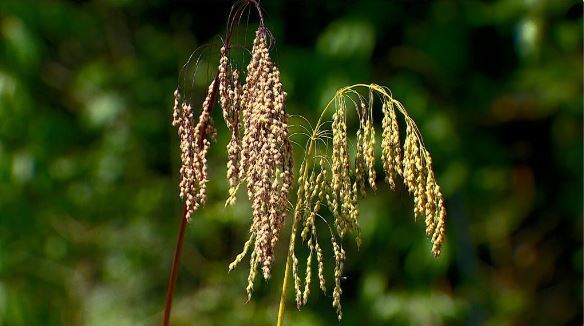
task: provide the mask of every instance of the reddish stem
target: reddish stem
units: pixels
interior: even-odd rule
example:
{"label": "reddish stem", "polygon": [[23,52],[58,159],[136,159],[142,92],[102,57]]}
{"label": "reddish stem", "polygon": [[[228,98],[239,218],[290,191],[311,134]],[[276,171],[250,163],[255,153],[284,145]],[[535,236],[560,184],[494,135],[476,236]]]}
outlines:
{"label": "reddish stem", "polygon": [[187,208],[185,204],[182,217],[180,223],[179,230],[175,252],[173,260],[171,272],[167,292],[166,301],[164,313],[163,325],[168,326],[169,322],[172,305],[174,289],[179,267],[181,254],[187,222],[186,216],[187,212]]}
{"label": "reddish stem", "polygon": [[[185,205],[179,228],[179,232],[170,276],[166,299],[163,323],[164,326],[168,326],[171,312],[175,283],[177,277],[180,260],[180,256],[184,240],[184,236],[188,219],[186,217],[188,210],[187,206]],[[213,86],[210,98],[210,111],[212,111],[214,107],[219,85],[219,73],[218,71],[214,79],[214,86]],[[200,141],[196,146],[203,147],[202,139],[206,136],[205,132],[207,128],[201,128],[201,134],[199,137]]]}

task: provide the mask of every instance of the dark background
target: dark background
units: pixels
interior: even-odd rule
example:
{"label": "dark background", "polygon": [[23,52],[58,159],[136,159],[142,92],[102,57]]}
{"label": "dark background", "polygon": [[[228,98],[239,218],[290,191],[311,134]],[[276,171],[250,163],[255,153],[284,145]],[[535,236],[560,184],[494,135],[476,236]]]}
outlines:
{"label": "dark background", "polygon": [[[393,194],[384,186],[361,203],[363,246],[357,251],[352,241],[347,241],[348,256],[343,287],[344,324],[481,325],[539,325],[582,324],[582,1],[525,0],[469,1],[264,1],[266,23],[277,39],[273,54],[280,66],[290,112],[314,119],[337,88],[350,84],[373,82],[388,86],[417,122],[433,157],[438,183],[442,186],[448,210],[447,239],[442,257],[433,259],[422,221],[414,222],[411,199],[401,185]],[[179,160],[177,137],[170,125],[172,98],[180,68],[193,50],[204,43],[220,44],[231,2],[139,0],[54,1],[4,0],[0,1],[0,325],[159,325],[181,209],[177,188]],[[228,275],[227,266],[245,243],[251,215],[246,199],[226,210],[225,149],[228,137],[218,109],[215,116],[220,135],[211,152],[209,202],[194,218],[187,231],[173,314],[174,325],[275,324],[289,228],[288,222],[279,244],[272,280],[257,282],[254,300],[244,303],[248,263]],[[290,325],[337,324],[329,292],[325,297],[314,288],[308,305],[298,313],[290,299],[286,315]],[[240,25],[252,33],[258,21],[254,13]],[[207,70],[197,82],[199,97],[206,87]],[[211,47],[206,63],[217,64]],[[241,45],[251,46],[251,39],[240,38]]]}

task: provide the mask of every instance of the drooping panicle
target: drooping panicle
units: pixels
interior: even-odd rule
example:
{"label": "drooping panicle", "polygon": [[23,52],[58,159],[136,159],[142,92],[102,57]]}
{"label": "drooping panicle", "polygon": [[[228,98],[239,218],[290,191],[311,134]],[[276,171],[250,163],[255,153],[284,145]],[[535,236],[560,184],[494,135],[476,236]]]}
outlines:
{"label": "drooping panicle", "polygon": [[279,70],[270,57],[269,50],[269,33],[264,26],[260,26],[256,33],[250,62],[247,67],[246,79],[238,94],[238,104],[241,110],[242,124],[242,135],[240,143],[238,174],[238,182],[245,181],[247,186],[247,193],[252,206],[253,221],[250,232],[253,239],[253,250],[264,277],[269,279],[273,257],[273,250],[278,240],[287,210],[288,196],[293,184],[291,147],[288,131],[288,117],[285,111],[286,93],[283,89]]}
{"label": "drooping panicle", "polygon": [[194,125],[194,115],[192,107],[181,95],[178,89],[174,91],[173,121],[173,125],[178,127],[178,131],[181,153],[181,166],[180,170],[181,179],[179,185],[180,193],[180,197],[184,199],[187,210],[186,217],[189,222],[193,212],[206,202],[206,188],[208,179],[207,174],[207,154],[211,141],[215,141],[216,131],[213,125],[210,114],[216,93],[215,80],[210,85],[196,125]]}
{"label": "drooping panicle", "polygon": [[[397,177],[401,176],[407,190],[413,196],[415,217],[425,215],[426,231],[432,242],[432,254],[439,256],[444,239],[446,211],[443,198],[434,176],[430,154],[424,144],[418,128],[401,103],[394,99],[388,89],[374,84],[368,85],[359,84],[340,89],[324,110],[333,108],[331,130],[321,130],[322,126],[328,125],[319,121],[309,140],[303,163],[299,172],[297,200],[289,254],[291,259],[297,306],[306,304],[309,296],[314,252],[318,266],[319,286],[325,291],[325,282],[323,270],[324,257],[318,239],[315,217],[319,217],[328,225],[331,236],[333,258],[335,263],[334,270],[333,306],[336,310],[338,318],[342,318],[341,299],[342,294],[341,283],[346,254],[343,248],[343,239],[351,233],[359,246],[360,239],[358,194],[365,195],[366,182],[373,190],[376,186],[376,135],[373,110],[375,94],[380,98],[383,113],[381,141],[381,156],[385,178],[391,189],[395,189]],[[309,247],[303,286],[295,250],[297,230],[301,230],[301,240]],[[354,150],[350,148],[347,123],[348,109],[354,109],[359,119]],[[324,200],[334,219],[330,223],[318,213]],[[405,125],[405,137],[403,145],[400,140],[398,113],[402,115]],[[356,90],[361,87],[369,91],[368,100]],[[350,165],[349,156],[354,154],[354,165]],[[332,142],[332,150],[327,146]]]}
{"label": "drooping panicle", "polygon": [[353,204],[353,199],[354,195],[350,175],[350,167],[346,120],[345,101],[339,102],[338,110],[333,114],[332,131],[333,135],[332,146],[332,198],[333,212],[335,215],[335,224],[341,239],[346,232],[352,229],[355,225],[354,217],[356,208]]}

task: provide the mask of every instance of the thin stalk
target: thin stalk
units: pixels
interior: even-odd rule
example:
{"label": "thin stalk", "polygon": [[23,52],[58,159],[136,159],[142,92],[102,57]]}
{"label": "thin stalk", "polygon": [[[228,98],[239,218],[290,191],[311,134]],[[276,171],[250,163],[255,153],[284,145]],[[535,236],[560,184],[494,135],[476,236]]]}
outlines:
{"label": "thin stalk", "polygon": [[180,223],[176,246],[175,253],[173,260],[171,272],[167,292],[166,301],[163,320],[163,325],[168,326],[172,307],[173,295],[180,262],[181,254],[187,222],[186,216],[187,212],[187,208],[185,204],[184,208]]}
{"label": "thin stalk", "polygon": [[[277,324],[279,326],[283,325],[283,319],[285,308],[285,299],[287,290],[288,280],[290,278],[291,262],[291,256],[290,252],[287,256],[285,273],[283,282],[282,287],[282,292],[279,306]],[[292,230],[295,230],[297,222],[296,219],[293,224]]]}

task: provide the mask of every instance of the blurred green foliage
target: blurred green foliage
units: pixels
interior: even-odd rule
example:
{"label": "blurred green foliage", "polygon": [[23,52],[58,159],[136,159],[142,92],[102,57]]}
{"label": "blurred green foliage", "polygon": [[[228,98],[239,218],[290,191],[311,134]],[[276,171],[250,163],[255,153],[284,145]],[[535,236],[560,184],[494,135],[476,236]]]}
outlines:
{"label": "blurred green foliage", "polygon": [[[413,221],[411,200],[403,188],[392,194],[385,186],[361,204],[364,245],[358,251],[349,241],[344,292],[344,324],[403,324],[426,325],[455,324],[582,324],[582,3],[568,0],[424,1],[273,1],[264,1],[267,24],[276,35],[275,55],[282,71],[290,112],[313,118],[338,87],[357,82],[374,82],[389,86],[416,119],[434,158],[438,182],[443,186],[449,212],[446,248],[440,260],[432,259],[422,223]],[[206,43],[219,44],[231,1],[96,0],[90,1],[1,0],[0,4],[0,325],[159,325],[181,207],[177,189],[178,147],[175,132],[170,126],[170,107],[180,68],[194,48]],[[250,213],[245,199],[229,210],[223,207],[227,186],[224,175],[226,132],[220,127],[220,136],[211,153],[209,202],[188,228],[173,314],[173,325],[274,324],[286,251],[287,228],[280,244],[272,280],[258,283],[255,299],[245,304],[246,265],[227,275],[227,264],[239,251],[247,235]],[[337,324],[329,295],[315,294],[301,313],[289,306],[286,317],[291,325]],[[248,29],[258,21],[251,14]],[[203,92],[205,79],[196,83]]]}

